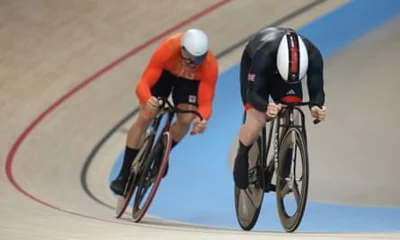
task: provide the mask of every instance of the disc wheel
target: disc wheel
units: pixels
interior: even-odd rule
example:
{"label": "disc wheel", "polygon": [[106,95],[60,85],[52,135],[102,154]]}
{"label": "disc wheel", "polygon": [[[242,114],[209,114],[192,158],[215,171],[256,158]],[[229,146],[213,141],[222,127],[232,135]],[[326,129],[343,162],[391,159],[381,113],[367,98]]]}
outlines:
{"label": "disc wheel", "polygon": [[[289,128],[283,137],[279,149],[276,195],[278,212],[281,224],[285,231],[290,232],[294,232],[300,224],[303,217],[306,206],[308,194],[309,174],[309,164],[307,147],[305,143],[305,139],[302,133],[297,128]],[[292,207],[293,205],[296,209],[293,214],[289,214],[288,207]],[[285,198],[293,194],[291,203],[286,203]],[[301,174],[297,174],[297,169],[301,170]],[[301,156],[301,161],[298,161],[298,156]],[[301,163],[301,167],[295,166],[299,163]],[[301,187],[298,186],[301,181]]]}

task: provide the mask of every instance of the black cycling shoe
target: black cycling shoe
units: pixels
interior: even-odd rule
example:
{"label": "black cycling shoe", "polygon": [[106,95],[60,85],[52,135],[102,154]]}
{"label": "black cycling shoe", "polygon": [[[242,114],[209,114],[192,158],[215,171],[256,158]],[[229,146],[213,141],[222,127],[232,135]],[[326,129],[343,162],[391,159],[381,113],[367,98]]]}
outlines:
{"label": "black cycling shoe", "polygon": [[235,160],[234,167],[234,181],[236,186],[241,189],[245,189],[248,187],[249,181],[249,175],[248,171],[249,165],[248,160],[246,157],[238,155]]}
{"label": "black cycling shoe", "polygon": [[119,176],[114,180],[112,181],[110,185],[110,189],[112,190],[114,194],[119,195],[123,195],[128,179],[123,177],[124,176]]}

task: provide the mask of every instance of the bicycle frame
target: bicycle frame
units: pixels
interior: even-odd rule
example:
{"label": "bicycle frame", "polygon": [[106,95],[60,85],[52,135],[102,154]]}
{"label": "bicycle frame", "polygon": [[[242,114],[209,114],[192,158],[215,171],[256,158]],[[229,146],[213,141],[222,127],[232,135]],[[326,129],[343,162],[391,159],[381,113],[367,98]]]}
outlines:
{"label": "bicycle frame", "polygon": [[[304,136],[305,144],[307,144],[306,131],[305,116],[304,112],[300,108],[300,106],[309,106],[314,103],[309,102],[293,103],[281,102],[284,106],[278,114],[278,117],[269,122],[271,125],[269,130],[268,139],[266,135],[267,133],[266,128],[266,124],[262,129],[262,138],[261,143],[264,149],[262,153],[264,157],[262,162],[263,168],[267,170],[269,176],[272,176],[275,170],[278,165],[278,154],[280,142],[281,138],[289,128],[296,128],[300,130]],[[273,157],[273,161],[268,161],[268,156],[271,145],[272,140],[274,140]],[[296,109],[300,115],[300,124],[295,124],[294,113]],[[267,189],[271,188],[272,191],[273,187],[270,182],[271,178],[267,182]],[[317,119],[313,121],[315,125],[321,121]],[[282,123],[282,119],[286,120],[285,123]],[[285,131],[278,131],[282,128]],[[246,119],[244,115],[243,120]],[[275,124],[276,120],[278,122]]]}
{"label": "bicycle frame", "polygon": [[[153,120],[149,134],[152,138],[150,143],[151,149],[142,166],[141,174],[143,174],[140,178],[137,186],[138,190],[135,199],[132,216],[135,222],[139,222],[143,218],[151,204],[156,194],[159,184],[160,184],[166,169],[172,145],[172,137],[170,133],[170,129],[173,117],[175,113],[192,113],[200,117],[201,121],[203,119],[200,114],[196,111],[179,109],[170,103],[167,98],[158,98],[158,100],[162,102],[159,107],[159,111]],[[163,128],[160,135],[156,138],[156,133],[160,125],[162,117],[166,113],[168,114],[166,123]],[[144,199],[145,194],[154,182],[154,185],[144,203],[144,206],[140,208],[140,205]],[[162,151],[161,162],[158,162],[155,157],[159,152],[157,151]],[[163,139],[166,139],[166,143],[163,147]],[[154,170],[156,170],[156,174],[153,176]],[[146,112],[147,114],[152,112]]]}
{"label": "bicycle frame", "polygon": [[[319,104],[311,102],[289,103],[281,101],[282,104],[285,105],[281,110],[279,115],[278,116],[278,128],[281,127],[288,129],[289,128],[297,128],[303,134],[307,144],[307,136],[306,131],[305,116],[304,112],[300,109],[300,106],[307,106],[316,105],[321,108],[323,107],[319,105]],[[294,119],[294,113],[295,109],[300,115],[300,125],[296,125]],[[281,125],[281,121],[282,117],[280,116],[282,111],[286,111],[285,113],[287,122]],[[314,119],[312,123],[316,124],[320,123],[320,119]]]}
{"label": "bicycle frame", "polygon": [[[281,110],[279,116],[278,114],[277,122],[277,126],[278,130],[281,128],[285,130],[289,129],[290,128],[296,128],[302,132],[306,135],[305,122],[305,115],[303,111],[298,107],[291,105],[290,106],[284,107]],[[299,114],[300,119],[300,123],[298,124],[295,123],[295,119],[294,114],[296,110]],[[278,131],[278,136],[277,134],[278,140],[285,132],[286,131],[281,132]],[[284,116],[280,116],[283,111]],[[286,121],[283,123],[281,122]]]}
{"label": "bicycle frame", "polygon": [[174,106],[169,102],[167,98],[165,98],[159,97],[158,99],[162,101],[162,103],[160,107],[159,106],[160,111],[155,118],[152,123],[151,126],[153,129],[153,131],[157,131],[157,130],[159,126],[163,115],[166,113],[168,114],[166,124],[164,125],[163,132],[169,131],[172,121],[173,118],[175,113],[191,113],[196,115],[201,119],[199,120],[203,120],[203,118],[199,112],[192,110],[186,110],[180,109]]}
{"label": "bicycle frame", "polygon": [[[286,210],[281,203],[283,188],[285,196],[287,191],[291,191],[286,188],[286,180],[282,181],[282,177],[281,172],[285,172],[286,158],[287,153],[281,151],[281,147],[288,148],[290,143],[291,137],[296,137],[294,144],[301,143],[301,148],[307,153],[305,126],[305,113],[298,107],[301,106],[314,104],[308,102],[296,103],[291,103],[279,102],[285,106],[279,112],[277,117],[265,123],[254,144],[259,147],[256,166],[257,180],[261,183],[259,186],[255,185],[257,191],[253,192],[250,190],[245,192],[250,199],[259,196],[260,189],[263,193],[276,192],[279,214],[282,226],[288,231],[294,231],[297,227],[303,215],[305,203],[300,208],[300,215],[296,215],[296,222],[292,223],[286,216]],[[237,218],[241,226],[245,230],[249,230],[253,228],[258,218],[262,202],[262,197],[260,204],[251,206],[255,211],[248,217],[241,218],[238,208],[245,203],[240,203],[238,199],[240,193],[237,186],[235,186],[235,205]],[[295,155],[292,159],[293,164],[290,165],[291,174],[296,165],[296,151],[292,151]],[[246,123],[246,110],[242,119],[242,124]],[[274,144],[270,158],[268,154],[270,151],[272,141]],[[295,118],[295,111],[298,110],[300,119]],[[306,160],[306,172],[308,172],[308,157]],[[277,181],[272,184],[272,180],[275,175]],[[254,171],[252,173],[249,168],[249,174],[253,178]],[[298,141],[298,132],[303,135]],[[315,125],[320,120],[314,120]],[[308,185],[306,187],[305,191],[307,195]],[[292,136],[292,130],[295,135],[297,136]],[[306,180],[308,184],[308,178],[307,176]]]}
{"label": "bicycle frame", "polygon": [[[295,128],[297,129],[304,134],[305,140],[307,140],[306,137],[307,136],[306,131],[305,116],[304,112],[300,109],[300,106],[306,106],[315,105],[319,106],[320,105],[315,103],[309,102],[291,103],[283,102],[279,102],[285,105],[280,111],[276,120],[278,121],[277,125],[278,131],[280,127],[286,130],[290,128]],[[300,124],[295,124],[294,113],[296,111],[299,113],[300,117]],[[317,124],[321,121],[319,119],[315,119],[312,123]],[[280,139],[280,136],[286,132],[280,133],[278,132],[277,138]],[[282,123],[282,119],[286,120],[285,123]],[[273,128],[271,126],[270,136]],[[272,125],[275,122],[273,121]]]}
{"label": "bicycle frame", "polygon": [[166,113],[168,114],[167,117],[167,121],[164,126],[163,131],[169,131],[174,114],[174,111],[171,110],[170,107],[165,107],[163,103],[163,106],[159,107],[162,108],[153,121],[153,122],[151,125],[153,131],[157,131],[157,129],[158,129],[163,115]]}

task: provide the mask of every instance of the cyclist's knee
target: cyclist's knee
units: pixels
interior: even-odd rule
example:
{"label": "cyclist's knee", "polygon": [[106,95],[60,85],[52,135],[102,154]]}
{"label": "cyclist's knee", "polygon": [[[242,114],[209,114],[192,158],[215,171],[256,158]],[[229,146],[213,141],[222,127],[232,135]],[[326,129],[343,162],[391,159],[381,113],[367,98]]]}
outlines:
{"label": "cyclist's knee", "polygon": [[252,108],[248,110],[247,111],[247,119],[245,125],[246,125],[250,128],[254,129],[254,130],[258,131],[265,125],[266,119],[266,114],[253,108]]}
{"label": "cyclist's knee", "polygon": [[[184,126],[190,126],[191,123],[195,116],[193,114],[189,114],[185,113],[187,114],[177,114],[177,123]],[[196,110],[198,109],[194,106],[189,104],[180,104],[177,106],[179,109],[186,110]]]}
{"label": "cyclist's knee", "polygon": [[265,113],[258,111],[254,109],[249,109],[247,112],[247,118],[246,122],[242,127],[239,134],[239,138],[242,142],[244,144],[247,146],[251,144],[256,140],[257,136],[264,125],[266,120],[266,118]]}
{"label": "cyclist's knee", "polygon": [[191,123],[193,119],[193,116],[190,114],[184,114],[186,115],[181,115],[177,117],[177,123],[184,126],[190,126]]}

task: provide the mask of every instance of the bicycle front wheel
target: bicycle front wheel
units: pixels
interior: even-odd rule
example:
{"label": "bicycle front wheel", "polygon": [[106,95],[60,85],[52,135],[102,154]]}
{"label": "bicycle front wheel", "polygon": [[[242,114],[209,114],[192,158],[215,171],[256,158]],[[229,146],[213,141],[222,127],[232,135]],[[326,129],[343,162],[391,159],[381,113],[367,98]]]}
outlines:
{"label": "bicycle front wheel", "polygon": [[[167,166],[172,143],[172,139],[169,132],[163,132],[159,137],[154,147],[149,156],[145,161],[144,165],[140,172],[140,178],[138,184],[138,188],[135,196],[134,205],[132,211],[132,218],[134,222],[140,222],[148,210],[160,184]],[[146,194],[151,187],[150,192],[146,198]],[[161,157],[161,160],[156,158]]]}
{"label": "bicycle front wheel", "polygon": [[[309,163],[307,146],[302,132],[295,128],[289,128],[283,137],[279,148],[276,195],[278,212],[281,224],[286,232],[294,232],[300,224],[303,217],[306,206],[308,194],[309,174]],[[289,208],[295,207],[294,215],[289,213]],[[297,157],[302,157],[300,162]],[[285,199],[292,195],[294,195],[289,199]],[[298,164],[302,164],[299,168]]]}

